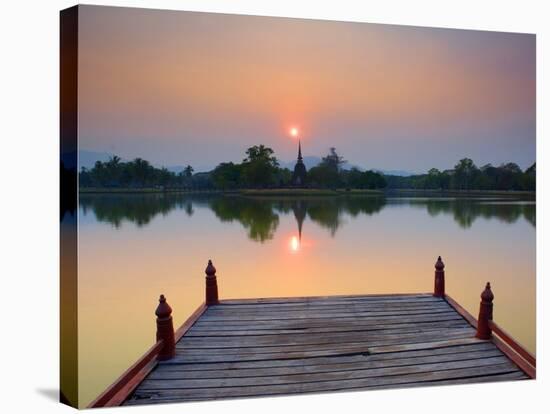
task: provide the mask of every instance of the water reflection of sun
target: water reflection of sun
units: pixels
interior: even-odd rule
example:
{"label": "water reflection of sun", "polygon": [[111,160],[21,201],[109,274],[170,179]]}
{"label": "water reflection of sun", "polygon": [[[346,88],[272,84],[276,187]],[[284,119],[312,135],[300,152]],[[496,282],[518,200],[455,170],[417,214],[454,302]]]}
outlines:
{"label": "water reflection of sun", "polygon": [[298,237],[296,236],[292,236],[289,241],[289,245],[291,252],[298,252],[300,249],[300,241]]}

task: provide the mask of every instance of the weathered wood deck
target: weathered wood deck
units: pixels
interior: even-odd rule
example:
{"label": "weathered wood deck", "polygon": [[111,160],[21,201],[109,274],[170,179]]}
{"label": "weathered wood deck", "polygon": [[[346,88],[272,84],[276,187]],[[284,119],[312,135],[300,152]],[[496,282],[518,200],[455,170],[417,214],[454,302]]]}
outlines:
{"label": "weathered wood deck", "polygon": [[439,257],[435,265],[434,293],[420,294],[364,295],[229,300],[219,301],[216,271],[210,260],[206,270],[206,300],[178,330],[174,331],[170,307],[162,294],[156,312],[157,342],[133,365],[88,406],[93,407],[146,404],[296,394],[519,380],[536,377],[536,359],[492,320],[494,297],[488,282],[481,296],[479,319],[475,318],[445,293],[444,264]]}
{"label": "weathered wood deck", "polygon": [[226,300],[217,305],[209,306],[177,343],[175,358],[159,363],[139,385],[125,404],[129,405],[304,393],[308,393],[495,381],[529,378],[494,343],[475,338],[475,329],[446,301],[429,294],[411,295],[317,297],[251,300]]}

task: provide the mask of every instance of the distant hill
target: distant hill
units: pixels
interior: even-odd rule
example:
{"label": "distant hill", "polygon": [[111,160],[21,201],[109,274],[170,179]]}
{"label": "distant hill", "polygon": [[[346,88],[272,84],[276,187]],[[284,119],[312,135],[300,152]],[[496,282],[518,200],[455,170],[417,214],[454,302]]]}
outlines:
{"label": "distant hill", "polygon": [[372,169],[375,171],[380,173],[384,175],[390,175],[406,177],[411,176],[416,174],[414,173],[403,170],[388,170],[376,169]]}
{"label": "distant hill", "polygon": [[[307,169],[309,169],[316,166],[321,162],[321,158],[320,157],[312,156],[305,156],[304,158],[303,156],[303,161]],[[296,163],[296,160],[291,161],[287,162],[279,160],[279,164],[280,162],[280,167],[285,168],[289,168],[287,169],[293,170]]]}
{"label": "distant hill", "polygon": [[[405,177],[410,176],[415,174],[408,171],[402,170],[386,170],[374,168],[371,168],[372,170],[380,173],[386,175],[404,176]],[[311,168],[316,166],[321,163],[321,158],[314,156],[307,156],[302,158],[308,170]],[[288,162],[280,161],[280,166],[287,169],[293,170],[296,163],[296,161],[292,161]],[[362,171],[367,170],[364,168],[347,162],[343,164],[343,169],[349,170],[354,167]]]}
{"label": "distant hill", "polygon": [[94,167],[96,161],[106,162],[114,155],[106,152],[98,152],[80,149],[78,152],[79,169],[85,168],[90,169]]}

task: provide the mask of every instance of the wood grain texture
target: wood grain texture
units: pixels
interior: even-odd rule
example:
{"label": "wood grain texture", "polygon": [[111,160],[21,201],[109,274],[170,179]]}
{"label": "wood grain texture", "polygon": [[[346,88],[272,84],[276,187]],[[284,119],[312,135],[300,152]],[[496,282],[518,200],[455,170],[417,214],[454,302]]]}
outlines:
{"label": "wood grain texture", "polygon": [[158,363],[123,404],[133,405],[291,394],[345,391],[429,385],[518,380],[529,378],[512,359],[493,342],[475,338],[475,330],[471,323],[448,299],[436,298],[430,294],[386,295],[352,295],[317,297],[222,300],[219,305],[210,306],[196,312],[195,319],[178,338],[175,358]]}
{"label": "wood grain texture", "polygon": [[[473,384],[493,382],[515,381],[529,379],[523,372],[513,372],[512,373],[494,374],[453,379],[410,382],[405,382],[367,387],[362,387],[354,388],[317,391],[325,393],[342,392],[344,391],[349,392],[371,390],[402,388],[409,388],[431,386]],[[159,404],[200,401],[218,400],[221,397],[188,397],[166,396],[162,397],[154,392],[149,393],[145,392],[141,395],[142,399],[129,400],[124,403],[128,405]],[[257,398],[271,395],[235,395],[223,397],[224,399],[239,398]],[[287,395],[300,394],[297,392],[291,392]]]}
{"label": "wood grain texture", "polygon": [[425,372],[418,372],[400,375],[338,380],[285,384],[251,386],[241,387],[235,387],[227,386],[219,388],[203,388],[152,390],[137,390],[135,396],[138,402],[148,398],[157,402],[165,402],[169,400],[201,399],[206,398],[211,399],[291,394],[354,390],[386,386],[393,386],[431,382],[447,380],[483,377],[500,374],[517,373],[517,369],[510,362],[502,364]]}

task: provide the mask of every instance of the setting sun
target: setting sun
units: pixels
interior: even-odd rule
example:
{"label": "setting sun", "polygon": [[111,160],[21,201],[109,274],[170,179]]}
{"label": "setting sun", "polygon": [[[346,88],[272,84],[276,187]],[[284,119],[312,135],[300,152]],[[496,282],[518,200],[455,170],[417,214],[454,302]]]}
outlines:
{"label": "setting sun", "polygon": [[290,135],[295,138],[296,137],[297,137],[299,132],[297,128],[296,127],[292,127],[290,130]]}

